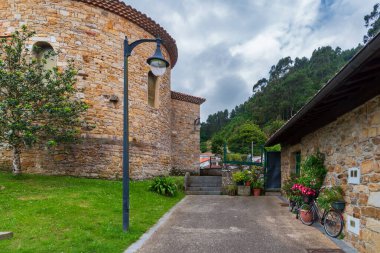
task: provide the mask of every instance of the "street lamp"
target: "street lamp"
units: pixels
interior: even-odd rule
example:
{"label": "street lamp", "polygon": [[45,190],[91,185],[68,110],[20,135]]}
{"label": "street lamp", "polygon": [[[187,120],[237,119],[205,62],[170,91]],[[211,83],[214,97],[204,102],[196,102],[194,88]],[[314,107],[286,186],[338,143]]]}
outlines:
{"label": "street lamp", "polygon": [[143,39],[135,41],[130,44],[128,43],[128,39],[129,38],[125,37],[124,44],[124,89],[123,122],[123,186],[123,230],[127,231],[129,227],[129,145],[128,106],[128,58],[132,52],[135,47],[142,43],[149,42],[156,42],[157,47],[154,55],[148,58],[147,62],[150,66],[152,73],[157,76],[162,76],[165,72],[167,67],[169,67],[169,62],[165,60],[162,54],[160,47],[162,41],[160,38],[152,39]]}

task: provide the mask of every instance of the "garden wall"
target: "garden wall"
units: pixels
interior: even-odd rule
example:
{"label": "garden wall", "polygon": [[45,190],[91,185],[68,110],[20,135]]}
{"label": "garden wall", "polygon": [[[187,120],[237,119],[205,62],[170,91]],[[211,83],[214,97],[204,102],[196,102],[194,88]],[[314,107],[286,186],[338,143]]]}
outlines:
{"label": "garden wall", "polygon": [[[337,120],[318,130],[306,136],[297,145],[282,145],[281,169],[282,177],[282,181],[288,178],[291,172],[295,173],[295,153],[300,151],[303,160],[307,155],[315,153],[318,150],[326,156],[325,164],[328,170],[324,185],[341,185],[344,190],[346,203],[345,216],[345,236],[344,240],[350,243],[361,252],[380,252],[380,144],[380,95],[363,105],[337,119]],[[354,184],[348,183],[348,170],[355,167],[360,168],[361,177],[360,184]],[[347,231],[348,226],[347,221],[348,215],[360,220],[360,229],[358,235],[354,233]]]}

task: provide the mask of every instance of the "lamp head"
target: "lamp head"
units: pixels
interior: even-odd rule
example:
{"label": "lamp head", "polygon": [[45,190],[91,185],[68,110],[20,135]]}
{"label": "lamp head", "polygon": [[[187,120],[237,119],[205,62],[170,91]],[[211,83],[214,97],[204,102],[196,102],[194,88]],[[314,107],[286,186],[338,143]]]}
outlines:
{"label": "lamp head", "polygon": [[165,59],[162,54],[160,47],[161,41],[161,39],[157,39],[157,47],[155,52],[153,56],[149,57],[147,60],[147,62],[150,66],[152,73],[156,76],[162,76],[165,72],[167,67],[169,67],[169,62],[165,60]]}

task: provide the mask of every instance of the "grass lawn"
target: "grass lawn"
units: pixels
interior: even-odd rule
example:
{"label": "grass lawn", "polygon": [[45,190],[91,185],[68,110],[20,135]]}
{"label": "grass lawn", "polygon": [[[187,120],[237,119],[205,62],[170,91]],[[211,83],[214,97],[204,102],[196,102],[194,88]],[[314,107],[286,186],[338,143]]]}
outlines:
{"label": "grass lawn", "polygon": [[124,250],[152,226],[162,215],[183,198],[184,194],[181,192],[174,198],[165,197],[148,191],[149,181],[131,181],[130,186],[130,230],[126,234],[122,230],[122,183],[118,181],[113,181],[67,177],[30,175],[24,175],[19,178],[14,178],[11,174],[0,172],[0,231],[13,231],[14,237],[9,240],[0,240],[0,252],[99,252],[103,253],[108,252],[116,253]]}

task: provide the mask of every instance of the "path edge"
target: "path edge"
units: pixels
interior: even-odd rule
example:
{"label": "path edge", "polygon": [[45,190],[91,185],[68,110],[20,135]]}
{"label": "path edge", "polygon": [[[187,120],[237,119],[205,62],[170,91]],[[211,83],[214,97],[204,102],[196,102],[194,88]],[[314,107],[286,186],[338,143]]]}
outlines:
{"label": "path edge", "polygon": [[135,242],[128,247],[124,252],[125,253],[133,253],[140,249],[147,240],[150,239],[153,234],[168,220],[173,212],[178,209],[181,204],[189,197],[187,196],[186,196],[175,205],[158,220],[157,223],[146,232]]}

